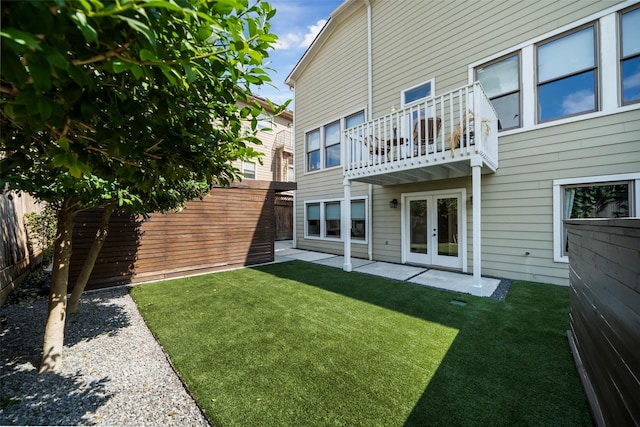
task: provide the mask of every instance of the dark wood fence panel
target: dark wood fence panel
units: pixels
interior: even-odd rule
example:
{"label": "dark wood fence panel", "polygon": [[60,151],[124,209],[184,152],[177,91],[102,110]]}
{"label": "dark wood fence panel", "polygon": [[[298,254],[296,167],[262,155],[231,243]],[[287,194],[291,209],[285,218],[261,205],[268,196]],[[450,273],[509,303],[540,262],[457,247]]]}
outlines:
{"label": "dark wood fence panel", "polygon": [[570,285],[570,327],[569,336],[573,353],[590,402],[595,421],[599,425],[640,425],[640,328],[640,219],[606,219],[602,220],[566,220],[569,233]]}
{"label": "dark wood fence panel", "polygon": [[276,195],[275,202],[276,240],[288,240],[293,239],[293,195]]}
{"label": "dark wood fence panel", "polygon": [[[154,213],[146,220],[125,214],[115,214],[110,223],[110,231],[90,279],[88,289],[189,275],[273,261],[275,229],[274,210],[274,190],[266,183],[253,182],[240,187],[214,189],[204,200],[190,201],[182,211],[165,214]],[[79,214],[73,240],[73,252],[70,276],[70,287],[74,284],[98,225],[101,213],[97,210],[89,210]]]}

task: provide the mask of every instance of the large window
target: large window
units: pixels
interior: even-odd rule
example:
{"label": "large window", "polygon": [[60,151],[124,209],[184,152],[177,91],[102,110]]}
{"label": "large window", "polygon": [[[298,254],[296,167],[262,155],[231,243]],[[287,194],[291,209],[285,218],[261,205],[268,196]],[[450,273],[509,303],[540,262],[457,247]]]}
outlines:
{"label": "large window", "polygon": [[597,81],[596,28],[594,24],[590,26],[544,43],[537,45],[538,121],[542,122],[585,113],[597,110]]}
{"label": "large window", "polygon": [[311,132],[306,135],[306,143],[307,165],[307,170],[311,171],[320,169],[320,129]]}
{"label": "large window", "polygon": [[320,237],[320,203],[312,203],[306,205],[307,226],[306,231],[306,236],[313,236]]}
{"label": "large window", "polygon": [[[331,200],[309,202],[305,203],[306,223],[305,237],[310,238],[316,238],[332,240],[339,240],[343,237],[341,217],[341,201],[337,199]],[[356,198],[351,201],[351,219],[350,223],[351,233],[351,237],[355,242],[366,243],[367,215],[366,198]]]}
{"label": "large window", "polygon": [[306,171],[309,172],[327,168],[335,167],[341,165],[341,138],[342,132],[347,128],[355,126],[364,122],[364,111],[360,111],[318,128],[306,133],[305,137],[306,141]]}
{"label": "large window", "polygon": [[325,138],[325,167],[327,168],[340,165],[341,152],[340,139],[340,121],[325,126],[324,132]]}
{"label": "large window", "polygon": [[510,56],[476,68],[476,78],[482,85],[493,106],[497,113],[498,119],[498,130],[505,130],[521,127],[520,98],[520,67],[519,54],[515,54]]}
{"label": "large window", "polygon": [[600,218],[618,218],[634,216],[638,213],[638,202],[636,195],[637,186],[640,181],[640,173],[639,174],[625,175],[559,180],[554,182],[554,207],[556,211],[554,229],[554,238],[556,247],[554,251],[556,261],[567,261],[567,256],[570,243],[564,220],[569,219]]}
{"label": "large window", "polygon": [[626,104],[640,102],[640,8],[636,8],[621,14],[620,27],[621,33],[620,37],[621,41],[620,45],[621,51],[621,74],[622,103]]}

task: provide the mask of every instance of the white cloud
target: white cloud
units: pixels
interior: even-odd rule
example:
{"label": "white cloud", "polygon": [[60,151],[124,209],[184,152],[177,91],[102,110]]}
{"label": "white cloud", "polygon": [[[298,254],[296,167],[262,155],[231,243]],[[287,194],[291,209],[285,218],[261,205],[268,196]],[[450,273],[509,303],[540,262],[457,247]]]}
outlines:
{"label": "white cloud", "polygon": [[624,87],[628,89],[634,89],[640,87],[640,67],[638,67],[633,74],[630,74],[624,77]]}
{"label": "white cloud", "polygon": [[295,48],[300,45],[301,37],[299,34],[292,33],[288,33],[285,35],[280,37],[276,43],[275,48],[285,50]]}
{"label": "white cloud", "polygon": [[308,27],[310,31],[304,35],[304,39],[300,46],[301,47],[305,48],[309,47],[322,28],[323,28],[327,21],[326,19],[319,19],[316,24]]}
{"label": "white cloud", "polygon": [[593,91],[587,90],[582,90],[573,93],[567,96],[563,99],[562,106],[564,114],[568,115],[585,111],[593,109],[595,104],[595,97]]}

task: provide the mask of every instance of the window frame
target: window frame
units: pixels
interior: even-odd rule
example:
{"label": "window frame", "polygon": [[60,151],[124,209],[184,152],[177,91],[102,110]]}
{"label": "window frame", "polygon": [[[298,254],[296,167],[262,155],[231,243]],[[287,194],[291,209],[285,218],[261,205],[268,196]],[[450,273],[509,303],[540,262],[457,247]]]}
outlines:
{"label": "window frame", "polygon": [[630,189],[629,211],[630,217],[637,217],[640,213],[640,173],[625,174],[559,179],[553,181],[553,246],[554,262],[561,263],[568,263],[569,260],[563,249],[564,243],[564,189],[568,187],[629,183]]}
{"label": "window frame", "polygon": [[[435,77],[430,79],[422,82],[407,88],[403,89],[400,94],[400,102],[401,110],[410,106],[416,105],[429,99],[434,98],[436,89],[435,88]],[[419,88],[426,85],[430,85],[430,93],[428,96],[416,99],[410,102],[405,102],[406,93]]]}
{"label": "window frame", "polygon": [[[340,207],[340,214],[342,214],[342,204],[344,199],[334,198],[336,199],[309,200],[304,202],[304,238],[311,240],[318,240],[336,242],[344,242],[344,234],[342,228],[342,218],[338,219],[339,227],[339,237],[332,236],[327,234],[326,206],[338,203]],[[350,199],[352,204],[355,202],[364,202],[364,238],[355,238],[351,236],[352,243],[357,244],[368,244],[368,223],[369,219],[368,196],[355,196]],[[320,221],[319,235],[309,233],[308,207],[311,205],[319,205]],[[350,229],[353,230],[353,216],[350,222]],[[363,221],[358,218],[357,221]]]}
{"label": "window frame", "polygon": [[518,93],[518,125],[509,127],[498,126],[498,132],[522,128],[523,124],[522,115],[523,105],[522,88],[523,84],[522,79],[522,51],[517,50],[484,63],[473,68],[474,76],[474,81],[479,81],[478,76],[478,69],[481,68],[490,66],[509,59],[516,56],[518,76],[517,75],[518,86],[516,90],[503,92],[489,99],[492,103],[494,99],[501,98]]}
{"label": "window frame", "polygon": [[[347,114],[304,132],[305,156],[305,174],[310,173],[314,173],[325,170],[340,168],[343,163],[342,135],[346,128],[347,119],[354,117],[358,115],[362,114],[363,118],[363,122],[366,121],[366,108],[361,108]],[[340,139],[332,144],[327,145],[326,136],[326,128],[339,123],[339,131]],[[340,146],[340,159],[339,163],[327,166],[327,148]],[[319,149],[315,150],[309,151],[309,136],[318,131],[319,139]],[[309,154],[314,152],[319,150],[319,168],[310,169]]]}
{"label": "window frame", "polygon": [[[535,79],[535,94],[536,116],[536,123],[545,123],[596,112],[600,110],[600,67],[600,46],[599,39],[600,35],[599,26],[599,22],[596,20],[587,24],[582,25],[547,39],[539,42],[534,45],[534,55],[535,65],[534,69]],[[573,71],[567,74],[558,75],[544,81],[540,81],[539,70],[540,58],[540,48],[544,46],[580,32],[588,29],[593,28],[593,66]],[[589,72],[593,72],[594,104],[594,108],[582,111],[544,119],[541,118],[541,110],[540,91],[542,87],[570,78],[574,78]]]}
{"label": "window frame", "polygon": [[619,49],[618,53],[619,55],[619,85],[618,83],[619,91],[619,98],[621,106],[631,105],[640,103],[640,98],[625,102],[624,97],[624,74],[623,65],[625,61],[640,58],[640,51],[626,56],[623,53],[624,43],[622,29],[623,31],[622,18],[625,13],[636,12],[640,13],[640,5],[636,5],[618,12],[618,26],[617,37]]}
{"label": "window frame", "polygon": [[[253,179],[253,180],[257,179],[257,167],[255,162],[252,162],[244,160],[242,162],[243,177],[247,179]],[[249,170],[249,172],[254,176],[247,175],[248,165],[251,165],[253,170]]]}

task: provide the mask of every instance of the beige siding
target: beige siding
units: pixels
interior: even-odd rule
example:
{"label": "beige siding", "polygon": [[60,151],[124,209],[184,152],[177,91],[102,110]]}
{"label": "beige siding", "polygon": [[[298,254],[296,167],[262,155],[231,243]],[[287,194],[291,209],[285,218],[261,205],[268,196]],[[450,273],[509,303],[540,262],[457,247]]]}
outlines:
{"label": "beige siding", "polygon": [[[554,262],[552,184],[553,180],[640,172],[640,109],[631,109],[607,115],[594,115],[584,119],[505,134],[499,136],[499,168],[496,174],[482,175],[482,274],[562,284],[568,284],[568,269],[566,264]],[[493,56],[514,51],[523,45],[615,5],[621,1],[452,2],[405,0],[399,8],[398,2],[389,0],[372,0],[373,35],[373,118],[389,113],[392,107],[399,108],[401,90],[434,78],[437,95],[468,83],[469,65]],[[298,191],[298,239],[300,247],[342,253],[339,245],[303,240],[302,205],[304,200],[340,197],[343,190],[341,169],[304,175],[304,132],[312,129],[366,104],[366,8],[362,7],[335,29],[296,81],[296,107]],[[471,193],[471,177],[452,180],[441,180],[398,186],[373,186],[373,259],[394,262],[401,262],[401,209],[390,209],[388,201],[404,193],[466,188],[468,200]],[[471,206],[467,199],[467,247],[468,269],[472,268],[472,234]],[[354,185],[353,195],[366,194],[366,186]]]}

